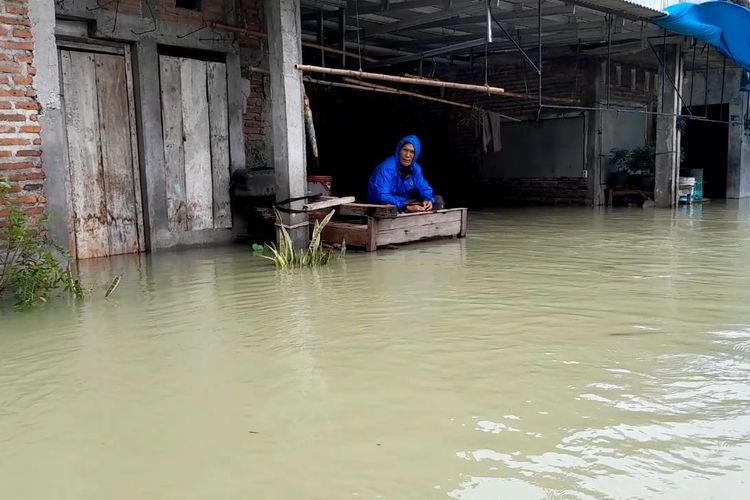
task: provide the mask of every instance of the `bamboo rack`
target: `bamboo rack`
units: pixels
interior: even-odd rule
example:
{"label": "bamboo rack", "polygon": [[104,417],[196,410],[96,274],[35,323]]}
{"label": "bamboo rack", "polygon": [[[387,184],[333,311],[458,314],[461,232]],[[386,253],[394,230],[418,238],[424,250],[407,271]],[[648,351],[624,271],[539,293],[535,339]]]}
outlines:
{"label": "bamboo rack", "polygon": [[[545,102],[554,102],[564,104],[580,104],[580,99],[543,96]],[[515,92],[505,91],[502,96],[535,101],[539,98],[537,95],[519,93]],[[419,76],[406,73],[404,76],[411,78],[415,78],[423,80],[441,81],[434,78]]]}
{"label": "bamboo rack", "polygon": [[[350,78],[343,78],[343,81],[353,85],[358,85],[369,90],[380,90],[425,100],[463,108],[480,110],[482,109],[464,103],[426,95],[385,86],[368,82],[363,82]],[[521,122],[521,120],[501,113],[497,113],[498,115],[507,120],[515,122]]]}
{"label": "bamboo rack", "polygon": [[378,73],[374,73],[352,70],[321,67],[310,65],[298,64],[294,67],[302,72],[328,74],[330,75],[351,77],[360,79],[384,81],[407,84],[437,87],[479,92],[491,95],[505,95],[504,89],[498,87],[464,84],[417,78],[396,76]]}

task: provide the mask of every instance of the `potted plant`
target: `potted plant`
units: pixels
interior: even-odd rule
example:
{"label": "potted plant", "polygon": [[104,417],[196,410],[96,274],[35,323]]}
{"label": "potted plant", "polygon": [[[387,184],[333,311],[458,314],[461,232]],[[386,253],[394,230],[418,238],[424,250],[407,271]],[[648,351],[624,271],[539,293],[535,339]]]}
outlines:
{"label": "potted plant", "polygon": [[612,176],[612,182],[619,182],[633,188],[649,191],[654,190],[655,180],[655,150],[648,146],[631,149],[615,149],[611,151],[610,162],[616,169]]}

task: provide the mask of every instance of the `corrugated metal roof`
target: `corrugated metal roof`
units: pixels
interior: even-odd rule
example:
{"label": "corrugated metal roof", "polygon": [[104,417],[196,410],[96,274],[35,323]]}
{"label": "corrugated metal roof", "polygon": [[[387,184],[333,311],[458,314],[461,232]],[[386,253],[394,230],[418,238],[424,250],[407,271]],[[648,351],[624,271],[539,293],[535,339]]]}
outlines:
{"label": "corrugated metal roof", "polygon": [[628,0],[565,0],[569,3],[596,10],[615,14],[633,19],[644,20],[648,21],[654,19],[664,16],[664,12],[646,6],[643,2],[639,2]]}

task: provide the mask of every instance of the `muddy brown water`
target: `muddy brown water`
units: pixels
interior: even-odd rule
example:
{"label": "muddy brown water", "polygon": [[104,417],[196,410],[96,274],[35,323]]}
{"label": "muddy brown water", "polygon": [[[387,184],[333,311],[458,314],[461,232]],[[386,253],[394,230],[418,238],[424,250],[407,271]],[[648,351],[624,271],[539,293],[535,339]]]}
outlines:
{"label": "muddy brown water", "polygon": [[[565,209],[503,210],[471,213],[468,239],[419,244],[375,254],[349,253],[344,261],[319,270],[283,272],[239,247],[121,257],[82,263],[81,275],[93,293],[79,305],[57,302],[29,314],[0,309],[0,498],[17,499],[461,498],[748,498],[750,473],[750,205],[727,202],[669,211]],[[112,276],[122,273],[122,282],[111,298],[102,298]]]}

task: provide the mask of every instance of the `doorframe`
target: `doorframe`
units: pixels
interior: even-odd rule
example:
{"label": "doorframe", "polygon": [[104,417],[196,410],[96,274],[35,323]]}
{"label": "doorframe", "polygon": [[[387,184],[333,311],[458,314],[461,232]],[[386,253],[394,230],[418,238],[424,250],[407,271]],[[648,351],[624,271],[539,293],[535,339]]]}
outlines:
{"label": "doorframe", "polygon": [[130,146],[132,162],[134,194],[139,253],[147,252],[145,235],[143,205],[143,187],[141,181],[141,164],[139,154],[139,137],[136,116],[136,101],[134,92],[133,65],[132,51],[130,45],[122,43],[57,36],[56,41],[56,49],[58,53],[58,68],[62,114],[63,155],[65,168],[64,178],[67,203],[66,227],[68,236],[68,250],[72,259],[78,260],[75,224],[75,213],[73,208],[72,187],[70,171],[68,133],[65,109],[65,92],[62,79],[62,59],[59,55],[62,50],[123,56],[125,64],[126,89],[128,104],[128,116],[130,135]]}

